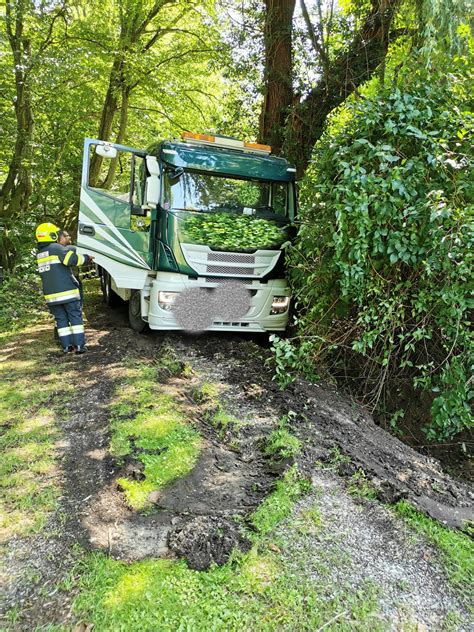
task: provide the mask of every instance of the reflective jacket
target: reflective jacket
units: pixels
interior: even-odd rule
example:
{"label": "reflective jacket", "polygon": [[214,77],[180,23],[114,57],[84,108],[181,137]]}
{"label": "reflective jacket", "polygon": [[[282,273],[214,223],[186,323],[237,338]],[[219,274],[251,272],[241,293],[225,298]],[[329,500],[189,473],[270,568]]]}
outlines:
{"label": "reflective jacket", "polygon": [[45,299],[48,304],[58,304],[65,303],[80,299],[79,284],[72,272],[71,267],[80,266],[89,263],[90,259],[88,255],[83,255],[76,252],[76,248],[71,246],[66,247],[54,242],[52,243],[40,243],[36,246],[38,251],[37,256],[38,270],[42,279],[43,291]]}

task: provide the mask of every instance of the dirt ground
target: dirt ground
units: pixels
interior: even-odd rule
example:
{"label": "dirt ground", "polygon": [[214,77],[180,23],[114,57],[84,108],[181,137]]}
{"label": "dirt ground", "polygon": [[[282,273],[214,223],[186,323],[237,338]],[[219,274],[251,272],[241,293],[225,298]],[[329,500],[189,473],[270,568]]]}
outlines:
{"label": "dirt ground", "polygon": [[[352,563],[346,579],[356,587],[363,576],[386,585],[384,608],[390,621],[399,601],[406,601],[420,624],[435,630],[448,611],[465,612],[442,572],[435,552],[426,544],[416,548],[393,515],[379,503],[355,501],[347,490],[347,480],[361,469],[381,501],[389,504],[405,498],[428,515],[458,529],[473,518],[473,494],[465,483],[450,478],[436,461],[422,456],[376,426],[371,418],[360,408],[331,391],[301,380],[280,391],[264,361],[269,352],[263,347],[232,335],[193,336],[157,333],[138,335],[127,327],[125,312],[101,309],[90,318],[88,326],[88,354],[82,357],[49,356],[48,361],[74,368],[76,395],[69,404],[59,453],[62,491],[59,510],[52,515],[43,532],[30,538],[15,538],[7,545],[5,561],[8,575],[4,592],[4,610],[21,607],[21,616],[11,629],[28,630],[47,624],[73,625],[71,605],[76,593],[47,590],[70,573],[80,555],[75,545],[106,551],[110,556],[129,562],[152,557],[185,556],[192,568],[205,568],[212,562],[224,562],[233,546],[246,547],[235,519],[244,519],[259,505],[289,462],[276,465],[262,454],[262,441],[290,411],[289,424],[303,446],[296,463],[320,491],[320,504]],[[133,475],[134,461],[118,464],[108,453],[110,433],[108,406],[122,371],[122,360],[131,354],[138,359],[158,358],[164,345],[171,346],[178,358],[192,367],[193,375],[164,378],[168,390],[187,411],[204,439],[201,454],[193,471],[154,496],[154,511],[146,514],[129,509],[116,482],[126,467]],[[237,428],[220,433],[206,421],[201,406],[191,399],[192,390],[204,379],[217,385],[227,410],[244,422]],[[289,541],[285,556],[310,558],[323,544],[316,539],[302,541],[285,534]],[[323,465],[334,462],[336,454],[339,459],[336,469],[326,470]],[[458,629],[470,629],[464,623]]]}

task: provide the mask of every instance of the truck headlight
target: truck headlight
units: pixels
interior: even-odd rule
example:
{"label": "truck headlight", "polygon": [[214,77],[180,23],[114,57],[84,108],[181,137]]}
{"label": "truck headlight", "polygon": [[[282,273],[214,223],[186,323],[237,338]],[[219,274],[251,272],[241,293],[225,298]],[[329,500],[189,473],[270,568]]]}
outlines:
{"label": "truck headlight", "polygon": [[286,312],[289,306],[290,297],[286,296],[274,296],[273,298],[271,310],[270,315],[279,314]]}
{"label": "truck headlight", "polygon": [[167,311],[170,311],[179,293],[179,292],[158,291],[158,303],[161,308]]}

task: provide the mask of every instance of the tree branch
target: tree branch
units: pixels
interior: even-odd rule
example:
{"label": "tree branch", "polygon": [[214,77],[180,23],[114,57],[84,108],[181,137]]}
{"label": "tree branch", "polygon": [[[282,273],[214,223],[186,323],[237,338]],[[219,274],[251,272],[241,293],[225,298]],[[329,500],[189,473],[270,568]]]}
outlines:
{"label": "tree branch", "polygon": [[[149,43],[146,44],[143,48],[143,50],[147,50],[156,42],[155,38],[156,34],[163,35],[170,33],[182,33],[191,36],[195,38],[203,45],[207,45],[207,42],[197,33],[186,29],[174,28],[164,28],[159,30],[154,34]],[[149,34],[148,30],[144,32]]]}
{"label": "tree branch", "polygon": [[[141,77],[146,77],[153,73],[156,69],[165,64],[169,62],[177,59],[181,59],[187,55],[196,54],[207,52],[213,52],[212,49],[190,49],[182,53],[171,56],[161,61],[152,67],[145,71],[141,71]],[[131,89],[133,89],[140,83],[140,79],[131,84]]]}
{"label": "tree branch", "polygon": [[303,16],[307,29],[309,37],[315,51],[319,56],[324,67],[327,69],[329,64],[329,60],[324,49],[323,44],[319,40],[312,23],[304,0],[300,0],[300,4]]}
{"label": "tree branch", "polygon": [[210,99],[217,100],[217,98],[215,95],[211,94],[199,89],[195,88],[191,89],[188,89],[184,90],[185,93],[194,92],[201,94],[206,97]]}
{"label": "tree branch", "polygon": [[148,25],[160,11],[162,8],[168,4],[175,3],[177,0],[158,0],[150,10],[147,15],[142,22],[135,32],[136,38],[138,38],[145,30]]}
{"label": "tree branch", "polygon": [[161,115],[174,125],[180,129],[184,131],[189,131],[189,130],[173,119],[165,112],[161,110],[154,108],[146,108],[135,106],[130,106],[129,105],[130,109],[141,111],[149,111],[153,112],[158,113]]}
{"label": "tree branch", "polygon": [[48,30],[46,37],[39,47],[38,50],[38,54],[41,54],[48,47],[51,42],[51,40],[55,23],[58,18],[64,18],[66,11],[66,6],[64,3],[57,11],[50,22]]}
{"label": "tree branch", "polygon": [[295,105],[287,121],[285,147],[286,153],[297,166],[300,177],[307,168],[315,142],[319,139],[323,132],[327,116],[364,82],[372,76],[386,55],[390,38],[390,28],[394,14],[402,0],[373,0],[371,9],[366,16],[360,28],[346,48],[325,70],[317,83],[303,100]]}
{"label": "tree branch", "polygon": [[[186,8],[186,9],[177,14],[171,21],[167,27],[162,29],[158,29],[152,38],[147,43],[143,48],[143,52],[151,48],[160,36],[166,34],[174,25],[178,24],[183,17],[189,12],[190,8]],[[146,29],[143,33],[147,33]]]}
{"label": "tree branch", "polygon": [[108,52],[112,52],[113,50],[111,47],[107,46],[102,42],[93,39],[88,37],[70,36],[68,33],[66,37],[67,41],[71,40],[72,41],[76,40],[79,41],[85,41],[93,44],[99,47]]}

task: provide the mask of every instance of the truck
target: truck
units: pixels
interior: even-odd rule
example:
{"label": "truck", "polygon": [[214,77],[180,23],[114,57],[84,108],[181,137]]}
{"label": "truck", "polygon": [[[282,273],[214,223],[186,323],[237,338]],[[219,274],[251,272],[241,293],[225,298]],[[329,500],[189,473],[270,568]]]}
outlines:
{"label": "truck", "polygon": [[195,330],[255,332],[277,332],[286,329],[290,304],[290,290],[285,275],[284,249],[293,236],[297,205],[295,179],[297,170],[283,158],[272,155],[269,146],[216,135],[185,132],[180,140],[164,140],[144,150],[87,138],[84,145],[77,243],[78,250],[94,255],[105,301],[110,307],[127,300],[130,326],[139,333],[147,326],[153,330]]}

